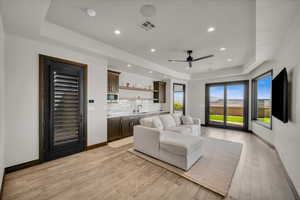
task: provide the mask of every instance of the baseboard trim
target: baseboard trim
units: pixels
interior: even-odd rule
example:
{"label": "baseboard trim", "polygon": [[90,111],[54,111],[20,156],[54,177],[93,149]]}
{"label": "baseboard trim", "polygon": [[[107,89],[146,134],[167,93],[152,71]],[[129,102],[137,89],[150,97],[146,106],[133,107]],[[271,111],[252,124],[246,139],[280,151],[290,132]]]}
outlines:
{"label": "baseboard trim", "polygon": [[20,164],[5,168],[5,174],[13,172],[19,170],[27,168],[34,166],[38,164],[40,164],[40,160],[38,159],[39,160],[35,160],[27,162]]}
{"label": "baseboard trim", "polygon": [[256,132],[251,131],[253,135],[254,135],[266,144],[273,149],[276,150],[275,146],[260,136],[255,133]]}
{"label": "baseboard trim", "polygon": [[2,200],[3,193],[4,185],[5,176],[5,172],[4,171],[2,178],[2,184],[0,190],[0,200]]}
{"label": "baseboard trim", "polygon": [[90,150],[101,147],[107,145],[107,142],[100,142],[102,143],[98,143],[93,145],[87,146],[87,151]]}
{"label": "baseboard trim", "polygon": [[[38,164],[41,164],[41,162],[38,158],[37,160],[30,161],[25,163],[20,164],[5,168],[5,172],[3,173],[7,174],[5,173],[10,173],[15,171],[27,168],[34,166]],[[100,143],[88,146],[87,147],[86,149],[89,150],[94,149],[99,147],[104,146],[108,143],[107,142],[103,142],[101,143]]]}
{"label": "baseboard trim", "polygon": [[300,200],[300,197],[296,188],[285,167],[275,146],[264,139],[260,136],[253,132],[252,131],[253,135],[254,135],[270,147],[274,150],[277,156],[276,156],[279,161],[280,164],[283,170],[287,181],[292,192],[294,196],[295,200]]}
{"label": "baseboard trim", "polygon": [[277,155],[277,157],[282,168],[283,168],[284,172],[285,175],[288,183],[294,195],[295,199],[296,200],[300,200],[300,197],[296,188],[285,167],[276,148],[274,146],[274,149]]}

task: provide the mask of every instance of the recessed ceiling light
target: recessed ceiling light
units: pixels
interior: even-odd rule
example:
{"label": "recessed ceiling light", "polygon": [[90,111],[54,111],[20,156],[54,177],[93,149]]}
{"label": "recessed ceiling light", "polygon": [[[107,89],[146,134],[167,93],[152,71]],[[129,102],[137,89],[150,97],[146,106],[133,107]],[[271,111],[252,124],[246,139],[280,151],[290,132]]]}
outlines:
{"label": "recessed ceiling light", "polygon": [[128,64],[127,67],[132,67],[132,65],[130,64]]}
{"label": "recessed ceiling light", "polygon": [[150,71],[148,72],[151,74],[154,72]]}
{"label": "recessed ceiling light", "polygon": [[221,51],[225,51],[227,49],[224,47],[222,47],[218,50]]}
{"label": "recessed ceiling light", "polygon": [[189,67],[185,67],[186,70],[189,70],[191,68]]}
{"label": "recessed ceiling light", "polygon": [[207,30],[207,32],[211,32],[215,31],[215,27],[209,27]]}
{"label": "recessed ceiling light", "polygon": [[114,31],[115,35],[120,35],[121,34],[120,30],[116,30]]}
{"label": "recessed ceiling light", "polygon": [[228,58],[227,61],[230,62],[233,60],[230,58]]}
{"label": "recessed ceiling light", "polygon": [[96,16],[96,11],[93,9],[86,9],[86,12],[88,16],[92,17]]}
{"label": "recessed ceiling light", "polygon": [[152,52],[152,53],[156,51],[157,50],[153,48],[149,50]]}

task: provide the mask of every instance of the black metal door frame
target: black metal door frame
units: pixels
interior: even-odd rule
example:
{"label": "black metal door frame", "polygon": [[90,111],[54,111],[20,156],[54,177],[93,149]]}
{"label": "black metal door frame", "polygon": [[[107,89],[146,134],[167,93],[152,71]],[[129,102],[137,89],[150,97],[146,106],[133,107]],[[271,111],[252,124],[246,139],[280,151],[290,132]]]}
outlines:
{"label": "black metal door frame", "polygon": [[[82,141],[82,147],[80,147],[80,151],[83,151],[87,149],[87,65],[75,62],[43,55],[39,55],[39,162],[43,162],[51,159],[44,155],[49,148],[49,142],[46,138],[49,127],[53,127],[48,123],[52,121],[46,116],[50,116],[50,111],[49,104],[50,106],[49,92],[51,92],[51,85],[49,81],[49,77],[50,67],[49,63],[54,62],[58,62],[63,64],[70,65],[77,67],[80,67],[83,71],[82,83],[81,88],[82,92],[81,103],[80,107],[82,108],[80,113],[81,117],[81,121]],[[65,155],[69,155],[73,151],[68,152],[67,149]],[[55,160],[55,154],[53,158]]]}
{"label": "black metal door frame", "polygon": [[183,86],[184,95],[183,98],[183,115],[185,115],[186,111],[186,99],[185,101],[186,97],[186,85],[181,83],[173,83],[173,114],[174,112],[174,89],[176,85]]}
{"label": "black metal door frame", "polygon": [[[244,130],[248,131],[249,111],[249,80],[242,80],[240,81],[223,82],[211,83],[207,83],[205,86],[205,125],[208,126],[223,128],[230,129]],[[227,86],[230,85],[237,85],[239,84],[243,84],[245,89],[244,90],[244,125],[243,127],[233,126],[227,125]],[[224,123],[222,124],[213,124],[209,123],[209,95],[210,97],[209,91],[209,87],[211,87],[212,86],[224,86]]]}

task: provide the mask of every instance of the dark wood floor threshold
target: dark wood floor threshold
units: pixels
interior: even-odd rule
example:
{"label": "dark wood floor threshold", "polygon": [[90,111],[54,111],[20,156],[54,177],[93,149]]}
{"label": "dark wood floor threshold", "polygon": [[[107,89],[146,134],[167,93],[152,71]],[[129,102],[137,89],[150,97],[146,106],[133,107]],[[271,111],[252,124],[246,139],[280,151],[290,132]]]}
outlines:
{"label": "dark wood floor threshold", "polygon": [[87,146],[87,150],[91,150],[97,148],[107,145],[107,142],[100,142],[102,143],[98,143],[93,145]]}
{"label": "dark wood floor threshold", "polygon": [[251,131],[253,134],[254,135],[270,147],[276,152],[277,158],[278,159],[281,166],[283,170],[288,183],[291,190],[295,198],[295,200],[300,200],[300,197],[295,186],[286,169],[286,168],[283,163],[277,150],[275,146],[263,138],[252,131]]}

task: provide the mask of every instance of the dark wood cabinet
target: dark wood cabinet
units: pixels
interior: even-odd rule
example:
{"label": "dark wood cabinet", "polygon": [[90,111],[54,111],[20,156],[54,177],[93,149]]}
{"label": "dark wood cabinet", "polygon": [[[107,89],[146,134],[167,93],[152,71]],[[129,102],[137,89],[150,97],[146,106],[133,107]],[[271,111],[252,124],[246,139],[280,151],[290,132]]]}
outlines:
{"label": "dark wood cabinet", "polygon": [[108,77],[106,78],[108,78],[107,91],[109,93],[118,93],[119,91],[119,78],[120,72],[117,72],[109,70],[107,72]]}
{"label": "dark wood cabinet", "polygon": [[130,121],[131,121],[129,129],[129,135],[132,136],[133,136],[134,128],[135,125],[140,125],[139,120],[140,122],[141,117],[131,117]]}
{"label": "dark wood cabinet", "polygon": [[128,118],[126,117],[122,117],[121,122],[122,131],[122,135],[123,137],[127,137],[130,136],[130,131],[131,121],[129,117]]}
{"label": "dark wood cabinet", "polygon": [[107,134],[108,132],[107,137],[108,137],[107,139],[109,142],[112,141],[122,138],[122,132],[121,121],[121,117],[117,117],[113,118],[109,118],[107,121]]}
{"label": "dark wood cabinet", "polygon": [[133,132],[134,128],[135,125],[139,125],[139,121],[141,117],[137,116],[129,116],[127,117],[120,117],[110,118],[107,120],[108,138],[108,142],[110,142],[119,139],[131,136],[133,136]]}
{"label": "dark wood cabinet", "polygon": [[155,81],[153,82],[154,86],[154,91],[153,93],[154,103],[166,103],[166,82],[160,81]]}

